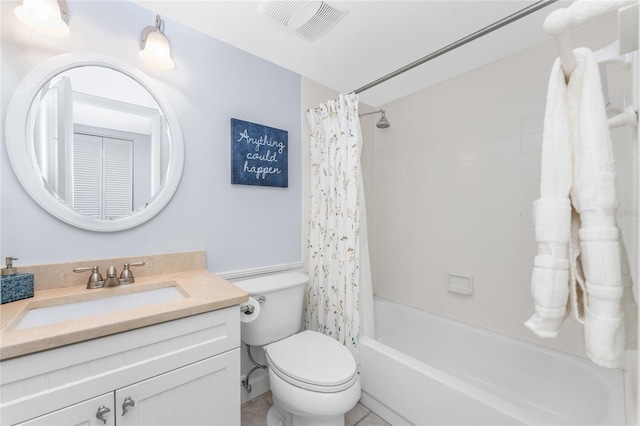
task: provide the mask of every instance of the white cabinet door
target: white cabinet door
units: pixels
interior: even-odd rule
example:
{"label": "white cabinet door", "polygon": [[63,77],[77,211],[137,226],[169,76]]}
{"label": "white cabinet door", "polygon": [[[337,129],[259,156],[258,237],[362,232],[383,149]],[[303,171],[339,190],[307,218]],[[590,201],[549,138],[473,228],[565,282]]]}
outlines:
{"label": "white cabinet door", "polygon": [[228,426],[240,424],[240,387],[237,380],[240,376],[239,349],[237,348],[223,354],[200,361],[121,389],[116,391],[117,426],[149,426],[168,426],[217,425]]}
{"label": "white cabinet door", "polygon": [[[67,407],[22,423],[17,426],[115,426],[114,397],[113,391],[109,393],[68,407]],[[98,415],[105,420],[99,420]]]}

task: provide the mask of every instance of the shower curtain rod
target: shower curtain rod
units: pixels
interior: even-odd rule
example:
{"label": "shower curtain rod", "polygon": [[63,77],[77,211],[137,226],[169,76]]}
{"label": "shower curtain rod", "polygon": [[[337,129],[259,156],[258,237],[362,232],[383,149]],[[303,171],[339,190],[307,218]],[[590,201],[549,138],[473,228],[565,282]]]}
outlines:
{"label": "shower curtain rod", "polygon": [[450,44],[419,59],[368,84],[354,91],[357,94],[374,87],[401,74],[427,62],[483,36],[541,9],[558,1],[559,0],[541,0],[483,28]]}

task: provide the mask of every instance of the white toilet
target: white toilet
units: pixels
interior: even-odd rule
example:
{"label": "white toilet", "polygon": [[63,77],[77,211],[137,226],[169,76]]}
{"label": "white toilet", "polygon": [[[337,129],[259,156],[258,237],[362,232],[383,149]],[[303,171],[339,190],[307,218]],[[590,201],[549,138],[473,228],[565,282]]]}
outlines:
{"label": "white toilet", "polygon": [[253,321],[241,323],[241,337],[245,343],[252,346],[264,346],[269,372],[269,380],[274,403],[268,414],[267,422],[269,426],[288,425],[344,425],[344,414],[355,406],[361,395],[360,381],[355,360],[348,349],[334,339],[314,331],[300,331],[302,322],[304,294],[308,280],[306,275],[296,272],[288,272],[233,283],[257,300],[261,300],[259,312]]}

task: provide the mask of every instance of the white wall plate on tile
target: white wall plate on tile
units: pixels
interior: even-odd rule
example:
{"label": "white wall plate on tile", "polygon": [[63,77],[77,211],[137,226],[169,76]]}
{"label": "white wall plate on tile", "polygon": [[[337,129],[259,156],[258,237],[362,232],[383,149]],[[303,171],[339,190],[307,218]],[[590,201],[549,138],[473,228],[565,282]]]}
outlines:
{"label": "white wall plate on tile", "polygon": [[448,273],[448,291],[465,295],[473,295],[473,275],[468,275],[453,273]]}

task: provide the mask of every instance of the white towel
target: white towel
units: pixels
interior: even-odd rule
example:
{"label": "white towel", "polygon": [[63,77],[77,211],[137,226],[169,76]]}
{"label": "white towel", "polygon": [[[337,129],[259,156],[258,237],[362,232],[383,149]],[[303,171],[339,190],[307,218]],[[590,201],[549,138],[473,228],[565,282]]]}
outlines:
{"label": "white towel", "polygon": [[588,49],[581,48],[574,50],[577,65],[567,84],[558,59],[553,66],[547,96],[542,149],[541,198],[534,203],[534,215],[538,248],[532,276],[532,292],[535,304],[535,314],[524,324],[541,337],[556,337],[567,313],[584,325],[586,354],[597,364],[608,367],[618,367],[624,348],[623,306],[632,318],[637,309],[631,293],[630,275],[615,217],[617,205],[613,156],[597,63]]}
{"label": "white towel", "polygon": [[570,265],[569,248],[571,237],[571,206],[569,195],[572,183],[572,153],[570,141],[569,115],[566,101],[567,87],[560,61],[556,60],[553,66],[547,94],[547,104],[545,112],[542,151],[541,176],[541,198],[534,203],[534,220],[536,228],[536,240],[538,244],[538,253],[535,259],[531,287],[535,305],[535,314],[524,324],[541,337],[556,337],[566,314],[566,307],[569,294]]}

